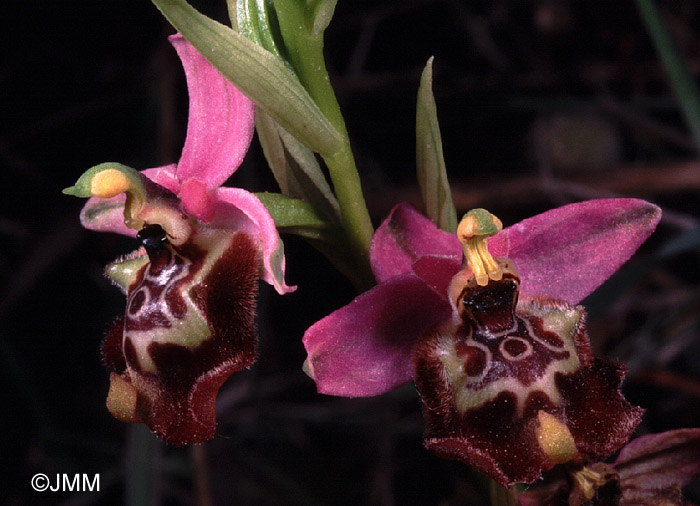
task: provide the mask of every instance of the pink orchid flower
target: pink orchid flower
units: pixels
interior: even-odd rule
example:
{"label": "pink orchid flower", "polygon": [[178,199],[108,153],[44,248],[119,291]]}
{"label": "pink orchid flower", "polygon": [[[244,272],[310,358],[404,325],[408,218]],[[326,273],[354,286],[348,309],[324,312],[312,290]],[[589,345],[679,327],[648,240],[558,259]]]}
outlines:
{"label": "pink orchid flower", "polygon": [[594,462],[582,467],[575,467],[545,483],[522,493],[518,497],[521,506],[595,505],[593,504],[650,506],[667,505],[686,505],[691,504],[683,497],[682,488],[700,475],[700,460],[697,455],[700,450],[700,429],[691,428],[673,430],[657,434],[650,434],[634,439],[622,448],[614,463]]}
{"label": "pink orchid flower", "polygon": [[284,283],[285,264],[283,247],[270,214],[254,195],[242,189],[221,186],[243,161],[254,131],[254,104],[234,87],[179,34],[170,38],[184,66],[190,96],[189,117],[186,141],[178,163],[139,172],[117,163],[104,163],[87,171],[66,193],[90,198],[81,212],[81,222],[86,228],[137,237],[143,244],[139,250],[110,264],[105,272],[127,295],[126,315],[117,321],[103,343],[103,357],[112,371],[107,406],[116,419],[146,423],[156,435],[175,445],[199,443],[212,437],[216,428],[215,399],[219,388],[232,373],[250,365],[256,357],[257,339],[254,320],[258,277],[273,285],[280,295],[295,290]]}
{"label": "pink orchid flower", "polygon": [[472,250],[498,264],[498,274],[478,281],[472,264],[463,265],[462,254],[468,252],[465,241],[445,232],[405,203],[397,205],[375,234],[369,254],[378,285],[309,328],[303,338],[308,355],[305,367],[321,393],[351,397],[373,396],[385,393],[413,379],[421,393],[427,425],[424,445],[441,457],[462,460],[508,487],[516,482],[531,482],[555,464],[580,459],[581,455],[608,455],[625,443],[639,422],[642,410],[626,403],[619,390],[624,372],[622,366],[593,357],[585,330],[585,311],[577,304],[617,270],[650,235],[661,217],[659,208],[636,199],[604,199],[568,205],[525,220],[495,234],[487,244],[479,234]]}

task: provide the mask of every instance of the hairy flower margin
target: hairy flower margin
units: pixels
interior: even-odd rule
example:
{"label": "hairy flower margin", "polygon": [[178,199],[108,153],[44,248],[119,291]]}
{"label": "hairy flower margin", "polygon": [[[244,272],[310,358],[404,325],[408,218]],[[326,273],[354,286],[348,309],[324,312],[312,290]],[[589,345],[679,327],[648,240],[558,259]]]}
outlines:
{"label": "hairy flower margin", "polygon": [[[624,367],[593,357],[585,330],[585,310],[575,305],[613,274],[652,233],[661,216],[659,207],[637,199],[603,199],[572,204],[529,218],[491,237],[487,248],[498,261],[510,259],[518,270],[487,286],[484,293],[465,288],[473,272],[462,264],[462,248],[457,236],[438,230],[432,222],[406,204],[398,204],[374,235],[370,255],[378,285],[309,328],[303,338],[308,355],[305,367],[321,393],[351,397],[380,395],[414,379],[421,395],[427,423],[425,445],[440,456],[462,460],[507,486],[517,482],[531,482],[551,466],[587,456],[606,457],[625,443],[638,423],[643,410],[630,406],[619,393]],[[493,318],[492,306],[512,317],[498,333],[487,325],[484,333],[471,313],[486,308],[483,318]],[[474,304],[468,317],[461,308]]]}
{"label": "hairy flower margin", "polygon": [[236,171],[246,154],[254,131],[254,104],[242,94],[180,35],[169,37],[185,69],[190,99],[187,135],[179,163],[139,172],[117,163],[104,163],[89,170],[65,193],[90,198],[81,212],[81,223],[88,229],[138,237],[143,247],[107,266],[106,273],[127,295],[126,315],[115,323],[103,344],[103,359],[111,371],[107,407],[118,420],[145,423],[157,436],[174,445],[200,443],[213,437],[216,428],[215,399],[221,385],[234,372],[250,365],[256,359],[257,335],[254,323],[258,276],[275,287],[281,295],[295,290],[284,283],[284,250],[271,215],[253,194],[238,188],[220,186]]}

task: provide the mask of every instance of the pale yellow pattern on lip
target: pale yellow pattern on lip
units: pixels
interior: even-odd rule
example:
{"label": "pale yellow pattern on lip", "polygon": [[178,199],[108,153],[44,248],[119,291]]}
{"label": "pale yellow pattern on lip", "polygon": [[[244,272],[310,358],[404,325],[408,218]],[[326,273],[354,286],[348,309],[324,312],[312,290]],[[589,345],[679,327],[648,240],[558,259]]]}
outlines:
{"label": "pale yellow pattern on lip", "polygon": [[[508,376],[502,377],[483,386],[479,385],[493,365],[491,354],[487,347],[469,336],[465,340],[466,344],[482,349],[486,354],[486,368],[477,376],[473,377],[465,374],[463,361],[457,353],[453,336],[455,331],[453,321],[437,330],[439,337],[434,356],[443,364],[445,378],[451,387],[456,409],[463,414],[469,409],[478,407],[494,399],[503,391],[509,391],[515,395],[517,416],[522,416],[527,398],[531,393],[538,391],[544,393],[554,405],[561,405],[562,398],[554,380],[555,373],[572,374],[580,368],[580,362],[574,342],[574,336],[578,331],[581,321],[581,313],[575,308],[540,307],[536,304],[523,304],[520,309],[527,308],[525,312],[541,319],[545,330],[556,333],[563,341],[563,347],[554,346],[538,337],[528,319],[523,320],[529,335],[539,344],[553,351],[569,352],[568,359],[552,361],[538,379],[528,386],[522,385],[516,378]],[[511,333],[510,329],[500,333],[493,334],[492,338],[498,338]]]}
{"label": "pale yellow pattern on lip", "polygon": [[[159,326],[145,330],[125,330],[123,339],[129,338],[134,348],[140,370],[151,373],[157,373],[158,369],[149,352],[149,346],[153,343],[169,343],[193,349],[212,336],[207,323],[207,319],[195,302],[191,288],[202,285],[217,261],[231,245],[234,236],[217,230],[203,230],[193,239],[196,245],[210,252],[201,266],[197,267],[193,276],[184,286],[179,286],[180,294],[187,307],[185,317],[177,318],[172,314],[167,299],[167,290],[163,290],[158,299],[152,299],[148,282],[160,285],[177,286],[180,280],[186,278],[192,274],[193,265],[178,253],[174,252],[170,264],[162,269],[154,279],[147,270],[142,281],[128,297],[132,297],[141,289],[147,302],[135,313],[131,312],[127,303],[126,319],[137,319],[142,316],[141,313],[158,308],[171,324],[167,326]],[[185,266],[179,271],[175,267],[177,257],[179,257],[179,265]],[[157,276],[165,276],[167,283],[158,280]],[[135,382],[139,381],[136,374],[131,377]]]}

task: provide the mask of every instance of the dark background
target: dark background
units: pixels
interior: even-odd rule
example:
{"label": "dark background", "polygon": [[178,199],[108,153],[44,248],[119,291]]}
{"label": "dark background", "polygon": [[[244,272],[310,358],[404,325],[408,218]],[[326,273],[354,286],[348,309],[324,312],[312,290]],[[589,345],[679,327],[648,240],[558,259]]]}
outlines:
{"label": "dark background", "polygon": [[[4,2],[0,71],[0,380],[2,388],[2,457],[7,465],[0,488],[0,504],[195,504],[203,489],[195,477],[205,475],[215,504],[426,504],[486,504],[482,480],[465,466],[433,457],[421,447],[422,420],[419,401],[412,384],[378,398],[352,400],[320,396],[301,370],[304,354],[300,336],[311,323],[353,299],[353,288],[301,239],[285,236],[289,284],[299,284],[298,292],[281,297],[262,284],[259,310],[260,359],[250,370],[234,375],[220,392],[218,436],[197,451],[166,447],[141,428],[115,422],[104,407],[109,378],[100,361],[99,344],[106,328],[124,307],[123,295],[100,274],[103,265],[136,246],[130,239],[82,230],[77,219],[82,201],[61,194],[88,166],[115,160],[140,169],[177,161],[184,137],[188,109],[184,76],[166,38],[173,31],[149,1],[24,1]],[[415,179],[415,98],[421,70],[430,56],[435,55],[434,87],[448,171],[459,211],[485,206],[508,224],[549,208],[582,199],[618,195],[646,198],[662,206],[666,214],[656,233],[624,269],[588,300],[591,339],[597,352],[626,360],[630,371],[624,389],[629,400],[648,409],[639,434],[699,425],[700,376],[698,232],[700,169],[697,152],[633,1],[498,0],[481,2],[340,0],[326,39],[328,63],[350,134],[375,225],[402,199],[421,205]],[[693,75],[700,74],[700,3],[659,1],[660,10]],[[58,494],[33,492],[28,481],[37,472],[101,474],[101,493]],[[278,191],[255,141],[245,162],[228,184],[255,190]],[[212,16],[225,20],[224,0],[193,3]],[[698,487],[688,491],[698,501]]]}

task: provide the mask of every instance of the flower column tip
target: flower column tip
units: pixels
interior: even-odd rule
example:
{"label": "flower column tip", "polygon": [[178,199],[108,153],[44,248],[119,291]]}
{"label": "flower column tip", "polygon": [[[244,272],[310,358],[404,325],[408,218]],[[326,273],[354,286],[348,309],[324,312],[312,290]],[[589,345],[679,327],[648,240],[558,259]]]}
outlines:
{"label": "flower column tip", "polygon": [[144,175],[132,168],[118,163],[108,162],[94,166],[81,175],[74,185],[63,190],[64,194],[85,198],[95,197],[105,199],[112,198],[124,192],[127,196],[127,201],[124,214],[124,222],[127,227],[137,230],[143,226],[144,220],[135,218],[149,196]]}
{"label": "flower column tip", "polygon": [[503,229],[502,222],[495,216],[484,209],[474,209],[465,214],[458,226],[457,235],[463,249],[465,260],[471,268],[476,282],[480,286],[486,286],[490,279],[496,281],[501,279],[503,275],[502,267],[492,256],[488,250],[487,243],[487,238],[496,234]]}

